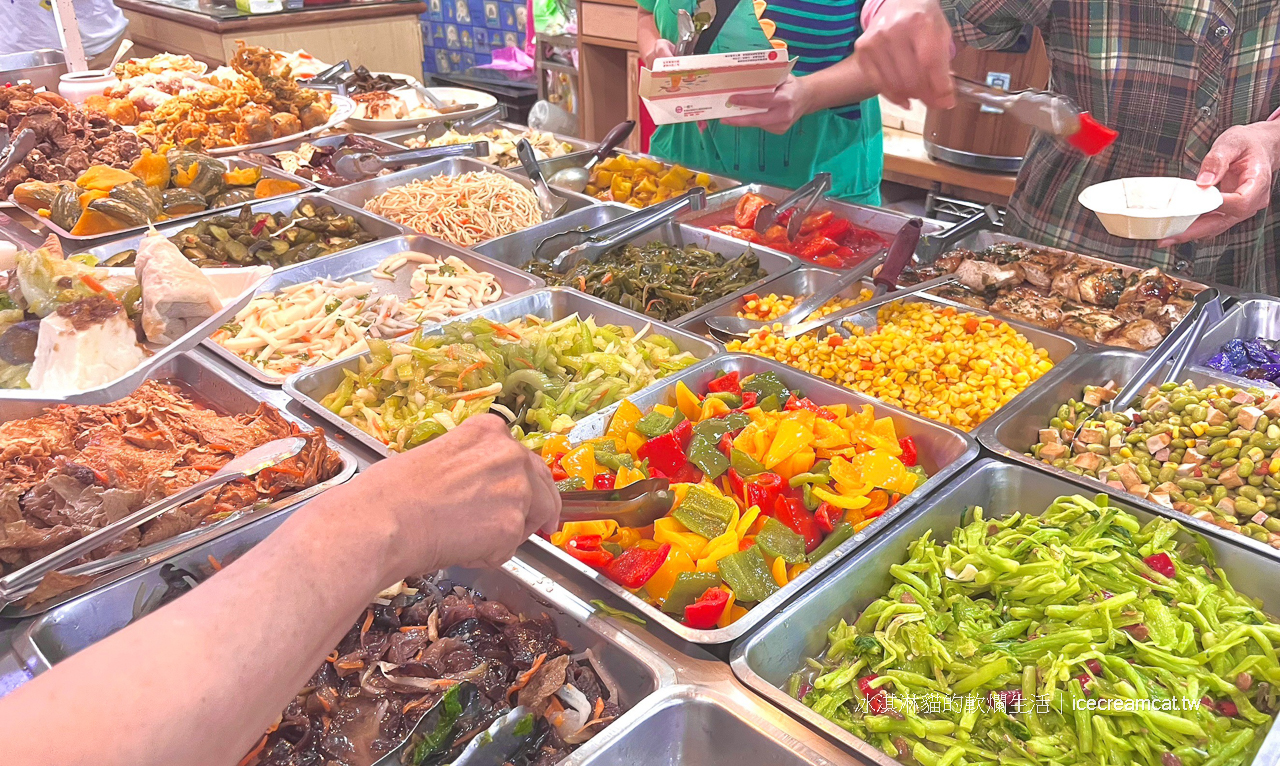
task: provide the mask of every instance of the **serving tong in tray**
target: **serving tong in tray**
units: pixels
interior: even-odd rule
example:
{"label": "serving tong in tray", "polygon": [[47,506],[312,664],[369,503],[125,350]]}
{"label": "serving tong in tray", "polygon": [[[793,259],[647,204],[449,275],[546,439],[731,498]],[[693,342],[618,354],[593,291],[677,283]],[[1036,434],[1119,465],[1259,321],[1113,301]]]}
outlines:
{"label": "serving tong in tray", "polygon": [[543,216],[544,221],[559,216],[567,206],[569,200],[552,192],[546,182],[539,166],[532,146],[526,138],[520,138],[516,146],[517,155],[527,176],[533,184],[536,198]]}
{"label": "serving tong in tray", "polygon": [[1148,385],[1152,383],[1165,365],[1169,365],[1160,383],[1176,382],[1198,345],[1204,330],[1208,325],[1221,319],[1223,313],[1219,291],[1214,288],[1208,288],[1198,293],[1192,306],[1184,317],[1150,353],[1124,386],[1114,397],[1101,403],[1085,417],[1077,420],[1071,446],[1074,452],[1084,447],[1079,441],[1079,435],[1086,423],[1098,420],[1104,412],[1113,411],[1113,406],[1127,407]]}
{"label": "serving tong in tray", "polygon": [[706,189],[698,186],[679,197],[634,212],[589,230],[564,232],[547,237],[534,248],[533,260],[551,260],[552,268],[558,273],[564,273],[581,259],[593,263],[610,250],[673,220],[675,216],[684,212],[701,210],[706,204]]}
{"label": "serving tong in tray", "polygon": [[755,219],[754,230],[761,235],[765,234],[776,222],[779,215],[790,209],[795,209],[786,226],[787,241],[794,241],[800,230],[803,220],[831,187],[831,173],[823,172],[815,175],[811,180],[800,187],[778,204],[769,203],[760,208]]}
{"label": "serving tong in tray", "polygon": [[560,518],[561,523],[578,521],[615,520],[622,526],[633,527],[645,527],[669,513],[674,504],[674,495],[670,490],[670,480],[660,478],[641,480],[617,489],[603,490],[576,490],[561,492],[562,511]]}
{"label": "serving tong in tray", "polygon": [[266,443],[230,461],[212,476],[177,493],[135,511],[87,535],[25,567],[0,579],[0,604],[5,606],[25,596],[49,574],[66,565],[117,539],[130,530],[139,526],[230,482],[251,477],[296,455],[305,447],[306,441],[300,437],[288,437]]}
{"label": "serving tong in tray", "polygon": [[486,157],[489,153],[489,144],[486,140],[476,142],[382,153],[353,149],[347,146],[334,153],[332,160],[333,167],[338,174],[348,181],[360,181],[375,175],[382,170],[396,168],[412,163],[421,164],[439,159],[454,157]]}
{"label": "serving tong in tray", "polygon": [[341,96],[348,96],[348,90],[342,78],[353,71],[349,60],[345,59],[317,73],[311,78],[294,80],[298,85],[316,90],[332,91]]}

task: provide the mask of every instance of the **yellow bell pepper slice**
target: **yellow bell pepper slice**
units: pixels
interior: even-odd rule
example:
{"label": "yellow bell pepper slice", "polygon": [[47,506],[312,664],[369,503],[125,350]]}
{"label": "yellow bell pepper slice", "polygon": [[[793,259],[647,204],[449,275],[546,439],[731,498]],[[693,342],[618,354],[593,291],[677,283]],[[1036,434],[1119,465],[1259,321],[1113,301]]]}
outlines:
{"label": "yellow bell pepper slice", "polygon": [[620,527],[613,535],[606,539],[624,549],[627,549],[639,545],[643,542],[652,542],[644,538],[639,529],[631,527]]}
{"label": "yellow bell pepper slice", "polygon": [[660,602],[666,599],[677,578],[680,573],[694,571],[694,563],[692,558],[686,550],[673,546],[671,552],[657,572],[645,583],[644,587],[650,597]]}
{"label": "yellow bell pepper slice", "polygon": [[565,454],[570,451],[571,447],[568,438],[561,434],[554,434],[549,436],[543,445],[541,452],[541,457],[550,464],[557,457]]}
{"label": "yellow bell pepper slice", "polygon": [[733,621],[733,610],[735,605],[736,597],[732,590],[725,585],[720,588],[728,593],[728,599],[721,615],[717,622],[717,627],[722,628],[727,627]]}
{"label": "yellow bell pepper slice", "polygon": [[593,446],[589,444],[583,444],[565,453],[561,459],[561,465],[567,473],[569,478],[581,478],[586,488],[592,488],[597,467]]}
{"label": "yellow bell pepper slice", "polygon": [[736,531],[739,539],[745,538],[750,532],[753,525],[761,513],[761,509],[757,506],[753,505],[742,515],[736,525]]}
{"label": "yellow bell pepper slice", "polygon": [[807,429],[799,420],[787,419],[779,423],[777,433],[766,453],[763,462],[766,468],[771,470],[789,458],[801,449],[813,443],[813,433],[812,428]]}
{"label": "yellow bell pepper slice", "polygon": [[756,445],[755,438],[760,428],[754,421],[745,426],[733,441],[733,447],[759,460],[759,456],[755,455]]}
{"label": "yellow bell pepper slice", "polygon": [[861,508],[869,504],[870,500],[864,496],[852,496],[833,493],[823,488],[819,485],[813,485],[811,489],[813,495],[821,500],[841,509],[854,510]]}
{"label": "yellow bell pepper slice", "polygon": [[629,400],[624,400],[619,406],[611,420],[606,436],[625,440],[627,434],[633,431],[635,426],[643,416],[643,412]]}
{"label": "yellow bell pepper slice", "polygon": [[781,587],[785,587],[789,581],[787,575],[787,562],[781,557],[776,557],[773,562],[771,569],[771,573],[776,583]]}
{"label": "yellow bell pepper slice", "polygon": [[619,527],[618,522],[611,520],[598,520],[582,522],[566,522],[560,530],[551,535],[551,542],[558,547],[563,546],[568,539],[584,535],[600,535],[602,539],[607,539],[615,534]]}
{"label": "yellow bell pepper slice", "polygon": [[[732,624],[746,615],[748,611],[747,609],[738,605],[734,604],[730,610],[729,615],[728,624]],[[723,626],[727,628],[727,624]]]}
{"label": "yellow bell pepper slice", "polygon": [[682,550],[692,559],[696,559],[707,544],[707,540],[701,536],[686,530],[675,518],[665,517],[655,521],[653,540],[659,543],[670,543],[673,550]]}
{"label": "yellow bell pepper slice", "polygon": [[697,395],[688,388],[683,381],[678,381],[676,388],[676,400],[677,406],[680,411],[687,419],[697,422],[700,416],[701,410],[701,403]]}
{"label": "yellow bell pepper slice", "polygon": [[625,437],[625,441],[627,452],[631,454],[634,459],[639,460],[638,454],[638,450],[647,443],[647,439],[642,435],[634,431],[629,431]]}
{"label": "yellow bell pepper slice", "polygon": [[620,466],[615,479],[615,488],[621,488],[642,480],[645,478],[643,472],[638,469],[633,469],[626,466]]}
{"label": "yellow bell pepper slice", "polygon": [[731,411],[728,405],[720,399],[712,397],[708,397],[702,401],[700,413],[698,418],[699,422],[728,415]]}
{"label": "yellow bell pepper slice", "polygon": [[811,566],[808,562],[802,562],[792,565],[788,569],[788,580],[793,581],[801,574]]}

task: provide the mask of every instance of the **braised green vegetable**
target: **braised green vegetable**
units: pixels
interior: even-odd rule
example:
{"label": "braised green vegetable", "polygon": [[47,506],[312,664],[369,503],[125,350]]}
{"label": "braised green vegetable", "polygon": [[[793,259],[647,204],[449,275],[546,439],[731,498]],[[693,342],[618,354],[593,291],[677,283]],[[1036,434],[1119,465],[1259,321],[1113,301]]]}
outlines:
{"label": "braised green vegetable", "polygon": [[1059,497],[1042,516],[1015,514],[996,520],[985,519],[981,508],[970,509],[971,522],[954,529],[949,542],[940,543],[927,534],[910,545],[907,562],[889,568],[895,584],[850,624],[843,621],[829,630],[827,650],[791,679],[790,691],[813,710],[903,762],[928,766],[1019,764],[1187,766],[1239,766],[1249,763],[1265,736],[1277,708],[1274,691],[1280,675],[1275,649],[1280,629],[1253,600],[1235,591],[1202,539],[1185,535],[1177,522],[1159,517],[1143,525],[1130,513],[1078,496]]}
{"label": "braised green vegetable", "polygon": [[565,275],[554,272],[547,261],[532,261],[524,267],[553,286],[568,286],[663,321],[671,321],[707,304],[744,288],[767,275],[760,267],[758,257],[750,250],[731,260],[711,251],[692,246],[681,249],[661,242],[654,242],[641,246],[627,245],[611,251],[593,263],[581,260]]}
{"label": "braised green vegetable", "polygon": [[[376,240],[376,236],[368,232],[349,214],[336,212],[333,207],[308,200],[301,203],[290,213],[254,213],[249,205],[242,206],[238,214],[216,215],[203,219],[169,238],[187,258],[200,267],[269,265],[278,268],[310,260]],[[125,250],[107,259],[102,266],[133,266],[136,250]]]}

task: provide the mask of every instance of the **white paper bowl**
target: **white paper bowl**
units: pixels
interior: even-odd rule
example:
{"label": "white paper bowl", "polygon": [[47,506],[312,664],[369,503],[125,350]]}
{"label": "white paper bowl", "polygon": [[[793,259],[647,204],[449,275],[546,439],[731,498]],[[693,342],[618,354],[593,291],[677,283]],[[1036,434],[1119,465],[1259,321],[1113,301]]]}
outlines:
{"label": "white paper bowl", "polygon": [[1224,200],[1216,187],[1201,188],[1193,180],[1167,177],[1138,177],[1112,180],[1091,186],[1082,191],[1078,198],[1079,203],[1095,213],[1107,231],[1114,236],[1138,240],[1152,240],[1179,235],[1185,231],[1197,217],[1219,208]]}

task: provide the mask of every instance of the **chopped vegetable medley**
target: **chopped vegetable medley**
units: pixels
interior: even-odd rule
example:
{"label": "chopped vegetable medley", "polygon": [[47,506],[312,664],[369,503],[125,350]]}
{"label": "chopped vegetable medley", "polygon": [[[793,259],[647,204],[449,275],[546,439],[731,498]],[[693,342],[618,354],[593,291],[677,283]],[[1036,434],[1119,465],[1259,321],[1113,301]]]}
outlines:
{"label": "chopped vegetable medley", "polygon": [[911,544],[906,562],[889,568],[895,585],[848,624],[843,621],[829,630],[827,649],[791,679],[789,691],[811,709],[905,763],[944,766],[1019,764],[1187,766],[1234,766],[1249,763],[1271,724],[1280,669],[1274,649],[1280,629],[1252,600],[1233,589],[1202,539],[1180,544],[1178,523],[1160,517],[1142,525],[1132,514],[1077,495],[1058,498],[1042,516],[1017,513],[996,520],[984,519],[981,507],[943,543],[928,534]]}
{"label": "chopped vegetable medley", "polygon": [[670,514],[644,529],[621,527],[614,521],[569,522],[550,538],[573,558],[596,568],[694,629],[712,629],[729,625],[873,521],[926,478],[910,436],[899,440],[891,418],[876,418],[870,404],[857,411],[846,405],[818,405],[788,387],[771,371],[740,378],[736,371],[715,378],[701,397],[678,381],[673,405],[659,405],[646,414],[628,400],[619,406],[604,437],[572,447],[562,435],[547,439],[541,452],[562,489],[611,489],[656,476],[671,479],[677,500]]}

